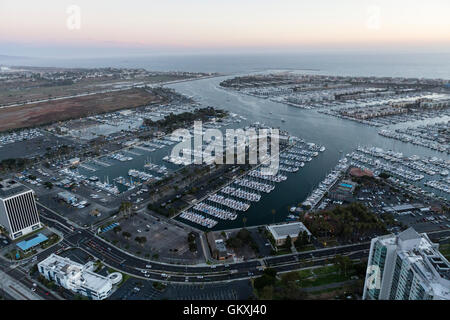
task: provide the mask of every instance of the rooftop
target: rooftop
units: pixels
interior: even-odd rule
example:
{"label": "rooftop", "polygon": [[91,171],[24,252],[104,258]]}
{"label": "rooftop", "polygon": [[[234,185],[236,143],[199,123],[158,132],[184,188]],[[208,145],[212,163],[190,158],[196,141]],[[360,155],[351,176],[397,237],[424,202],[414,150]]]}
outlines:
{"label": "rooftop", "polygon": [[396,211],[401,212],[399,211],[404,211],[417,209],[418,208],[410,204],[403,204],[401,205],[393,206],[389,206],[383,207],[383,210],[389,212]]}
{"label": "rooftop", "polygon": [[75,262],[67,258],[62,257],[54,254],[51,254],[50,256],[38,264],[51,269],[55,272],[63,275],[67,277],[73,286],[80,286],[97,292],[101,290],[106,286],[111,285],[111,280],[90,270],[90,264],[83,265]]}
{"label": "rooftop", "polygon": [[275,239],[283,239],[287,237],[289,234],[290,238],[297,237],[300,231],[305,231],[310,235],[311,235],[310,231],[306,228],[302,222],[296,222],[294,223],[289,223],[273,225],[268,226],[269,231],[271,232]]}
{"label": "rooftop", "polygon": [[226,252],[227,250],[226,246],[223,240],[221,239],[217,240],[215,240],[215,244],[218,251],[219,249],[219,252]]}
{"label": "rooftop", "polygon": [[25,251],[36,246],[45,241],[49,239],[44,235],[41,233],[38,234],[38,235],[30,239],[21,241],[22,242],[17,243],[17,246],[23,251]]}
{"label": "rooftop", "polygon": [[420,239],[420,235],[411,227],[402,232],[398,235],[398,238],[404,241],[406,240],[419,239]]}
{"label": "rooftop", "polygon": [[421,280],[422,285],[435,296],[442,299],[450,299],[450,262],[440,253],[436,244],[432,243],[426,234],[418,234],[413,228],[409,228],[397,235],[390,235],[377,238],[382,241],[385,245],[397,245],[397,251],[399,256],[405,261],[407,261],[417,277]]}
{"label": "rooftop", "polygon": [[0,198],[1,198],[5,199],[27,191],[31,190],[22,184],[17,182],[16,181],[11,179],[7,179],[7,180],[0,181]]}

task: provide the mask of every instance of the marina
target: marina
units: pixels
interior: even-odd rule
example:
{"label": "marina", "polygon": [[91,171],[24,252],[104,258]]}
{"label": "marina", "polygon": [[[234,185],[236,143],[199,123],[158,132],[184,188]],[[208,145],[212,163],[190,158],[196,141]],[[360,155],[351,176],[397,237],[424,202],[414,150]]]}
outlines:
{"label": "marina", "polygon": [[[421,157],[433,157],[449,159],[438,152],[418,145],[409,144],[377,135],[378,130],[372,126],[367,126],[361,123],[327,115],[314,109],[309,109],[296,108],[245,94],[238,93],[231,89],[222,89],[220,83],[233,77],[227,76],[187,83],[176,84],[169,86],[180,92],[192,94],[193,92],[202,97],[201,102],[205,105],[219,105],[230,112],[241,115],[246,121],[264,123],[269,126],[275,127],[280,126],[280,119],[285,118],[283,128],[292,134],[301,137],[305,140],[316,141],[327,148],[323,154],[316,157],[291,152],[296,155],[315,159],[311,161],[291,160],[284,156],[280,156],[280,172],[289,178],[275,188],[272,184],[265,180],[259,182],[247,177],[238,178],[232,186],[261,194],[261,200],[253,203],[245,213],[247,220],[247,225],[258,225],[275,221],[285,221],[290,212],[286,208],[292,207],[293,201],[298,201],[298,205],[305,201],[327,176],[334,170],[341,159],[347,154],[354,152],[359,145],[370,145],[411,155],[415,154]],[[234,228],[243,226],[240,218],[226,223],[219,221],[214,229]],[[356,104],[352,101],[342,102],[332,101],[323,110]],[[421,96],[412,92],[410,99],[405,95],[399,95],[398,102],[405,98],[413,100]],[[410,185],[417,187],[413,184],[399,180],[398,185],[408,190]],[[381,97],[375,97],[368,100],[367,104],[376,103]],[[291,168],[284,172],[285,166],[300,169],[291,173]],[[358,101],[363,105],[367,102]],[[346,165],[350,165],[349,158]],[[416,174],[421,174],[418,170]],[[433,176],[438,178],[443,176]],[[434,112],[438,115],[439,111]]]}
{"label": "marina", "polygon": [[441,122],[425,125],[420,125],[416,127],[398,128],[400,129],[389,130],[385,129],[378,132],[379,135],[409,143],[426,147],[431,149],[449,154],[450,152],[450,120],[445,122]]}
{"label": "marina", "polygon": [[400,153],[376,148],[358,147],[356,151],[347,155],[351,159],[353,164],[360,165],[371,170],[377,175],[384,171],[397,178],[401,179],[406,183],[412,184],[417,188],[419,188],[421,193],[434,198],[442,198],[450,201],[448,178],[450,167],[450,161],[436,157],[422,157],[414,155],[408,157]]}
{"label": "marina", "polygon": [[[275,190],[277,184],[285,181],[289,178],[282,173],[270,174],[264,174],[260,167],[249,171],[215,193],[210,195],[204,200],[191,208],[186,209],[179,217],[194,224],[203,226],[203,221],[196,216],[182,214],[193,210],[223,220],[236,220],[239,212],[243,213],[249,210],[252,204],[260,201],[262,197],[261,193],[268,194]],[[304,154],[316,157],[327,149],[323,146],[317,145],[313,143],[306,143],[304,140],[294,136],[290,137],[291,144],[284,150],[279,153],[280,157],[289,157],[297,159],[306,158],[297,154]],[[298,167],[283,167],[284,171],[292,173],[296,172],[305,164],[300,162]],[[308,157],[305,161],[310,161],[314,158]],[[279,155],[271,155],[273,157]],[[283,171],[281,167],[279,171]]]}
{"label": "marina", "polygon": [[202,226],[210,229],[217,225],[217,221],[214,220],[210,218],[206,218],[205,216],[195,213],[191,211],[186,211],[180,214],[180,218],[190,221]]}
{"label": "marina", "polygon": [[330,189],[339,179],[342,175],[349,167],[349,165],[345,157],[340,160],[335,168],[326,176],[324,180],[320,182],[316,189],[302,202],[302,205],[308,208],[308,210],[314,210],[319,203],[325,195]]}

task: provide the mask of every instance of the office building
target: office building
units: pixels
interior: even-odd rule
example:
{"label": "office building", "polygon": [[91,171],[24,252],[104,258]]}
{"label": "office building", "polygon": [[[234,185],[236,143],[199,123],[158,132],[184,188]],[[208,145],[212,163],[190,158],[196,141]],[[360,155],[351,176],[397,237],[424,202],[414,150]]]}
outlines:
{"label": "office building", "polygon": [[438,250],[438,244],[433,243],[426,234],[418,234],[412,227],[396,235],[387,235],[372,239],[371,244],[366,278],[363,295],[363,299],[372,300],[450,300],[450,264]]}
{"label": "office building", "polygon": [[30,233],[40,228],[41,225],[35,201],[33,190],[13,180],[9,179],[8,180],[0,181],[0,223],[8,233],[10,238],[14,240]]}

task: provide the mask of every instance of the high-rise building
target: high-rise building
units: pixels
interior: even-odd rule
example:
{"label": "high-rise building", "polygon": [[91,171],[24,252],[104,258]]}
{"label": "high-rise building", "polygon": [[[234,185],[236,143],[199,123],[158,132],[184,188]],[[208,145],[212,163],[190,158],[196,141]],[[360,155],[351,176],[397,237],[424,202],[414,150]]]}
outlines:
{"label": "high-rise building", "polygon": [[36,205],[33,191],[25,186],[9,178],[8,180],[0,181],[0,223],[6,230],[9,234],[9,237],[13,240],[30,233],[40,228],[41,225]]}
{"label": "high-rise building", "polygon": [[363,295],[363,299],[372,300],[450,300],[450,264],[438,250],[438,244],[433,243],[426,234],[418,234],[412,227],[396,235],[387,235],[372,239],[371,244],[366,278]]}

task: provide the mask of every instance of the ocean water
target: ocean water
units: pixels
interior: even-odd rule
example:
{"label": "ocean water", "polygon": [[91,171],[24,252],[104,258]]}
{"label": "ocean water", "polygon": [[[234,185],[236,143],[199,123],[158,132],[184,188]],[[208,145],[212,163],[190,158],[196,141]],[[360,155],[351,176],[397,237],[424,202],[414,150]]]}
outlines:
{"label": "ocean water", "polygon": [[450,53],[439,53],[427,54],[423,53],[411,54],[391,54],[374,52],[370,54],[366,53],[332,54],[325,53],[279,54],[251,54],[195,55],[158,55],[134,57],[101,58],[89,59],[13,59],[0,56],[0,64],[13,65],[62,67],[120,67],[145,68],[149,70],[162,71],[217,72],[227,74],[233,74],[254,72],[270,70],[301,70],[305,72],[340,75],[372,76],[413,77],[450,79]]}

